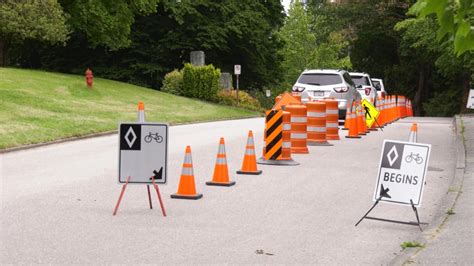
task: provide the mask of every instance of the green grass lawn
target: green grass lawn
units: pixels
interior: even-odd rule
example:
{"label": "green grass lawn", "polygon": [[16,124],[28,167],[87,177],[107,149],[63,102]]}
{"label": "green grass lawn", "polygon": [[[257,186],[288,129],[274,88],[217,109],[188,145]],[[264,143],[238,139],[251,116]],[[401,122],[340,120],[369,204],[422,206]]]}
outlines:
{"label": "green grass lawn", "polygon": [[259,116],[259,112],[225,106],[177,96],[149,89],[128,84],[94,77],[94,89],[87,88],[84,76],[69,75],[39,71],[8,68],[0,68],[0,149],[29,144],[52,141],[58,139],[85,135],[93,133],[116,130],[119,122],[136,121],[137,103],[142,100],[145,104],[146,117],[147,121],[162,122],[173,124]]}

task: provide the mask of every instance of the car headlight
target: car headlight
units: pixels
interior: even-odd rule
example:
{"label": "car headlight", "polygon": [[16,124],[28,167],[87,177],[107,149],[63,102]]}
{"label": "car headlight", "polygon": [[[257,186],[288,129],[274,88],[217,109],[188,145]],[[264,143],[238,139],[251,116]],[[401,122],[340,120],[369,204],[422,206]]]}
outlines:
{"label": "car headlight", "polygon": [[365,93],[368,97],[369,96],[371,92],[371,88],[365,88]]}
{"label": "car headlight", "polygon": [[305,87],[293,86],[292,89],[293,92],[303,92],[305,89]]}
{"label": "car headlight", "polygon": [[333,88],[335,92],[341,93],[346,92],[347,92],[349,88],[347,87],[337,87]]}

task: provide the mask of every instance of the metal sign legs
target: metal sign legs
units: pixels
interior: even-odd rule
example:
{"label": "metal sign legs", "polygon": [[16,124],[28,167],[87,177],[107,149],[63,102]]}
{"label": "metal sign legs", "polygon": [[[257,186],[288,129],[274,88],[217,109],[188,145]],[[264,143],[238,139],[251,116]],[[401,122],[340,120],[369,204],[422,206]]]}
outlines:
{"label": "metal sign legs", "polygon": [[[158,186],[154,180],[154,177],[151,177],[153,187],[154,187],[157,194],[158,200],[159,201],[163,216],[166,217],[166,212],[161,196]],[[128,176],[126,181],[122,188],[119,198],[117,202],[114,210],[113,215],[114,216],[116,215],[126,189],[130,179],[130,176]],[[149,185],[147,185],[147,190],[149,203],[150,209],[153,209],[152,205],[151,194]]]}
{"label": "metal sign legs", "polygon": [[381,198],[380,196],[375,202],[374,204],[367,212],[355,225],[356,226],[360,225],[359,224],[363,219],[367,219],[380,221],[396,223],[401,224],[411,225],[418,226],[421,232],[422,231],[421,224],[425,225],[428,223],[424,223],[420,222],[418,213],[417,209],[414,205],[412,200],[410,200],[412,208],[415,214],[417,221],[418,222],[407,222],[395,220],[386,219],[374,217],[367,216],[376,206],[379,202]]}

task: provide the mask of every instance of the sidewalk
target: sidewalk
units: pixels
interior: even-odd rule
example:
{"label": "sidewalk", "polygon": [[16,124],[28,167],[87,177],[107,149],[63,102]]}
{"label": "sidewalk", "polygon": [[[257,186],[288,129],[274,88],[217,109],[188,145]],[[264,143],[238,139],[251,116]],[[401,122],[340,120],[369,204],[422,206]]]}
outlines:
{"label": "sidewalk", "polygon": [[[419,241],[425,244],[425,248],[407,251],[406,255],[402,261],[395,261],[395,264],[401,263],[408,264],[444,265],[449,264],[470,265],[474,265],[474,168],[474,116],[462,116],[461,119],[464,126],[464,135],[465,161],[459,162],[456,171],[456,175],[450,188],[447,196],[449,205],[447,205],[443,211],[442,223],[438,227],[423,234],[423,238]],[[459,134],[462,129],[461,123],[457,117],[457,126]],[[451,215],[446,213],[451,209]]]}

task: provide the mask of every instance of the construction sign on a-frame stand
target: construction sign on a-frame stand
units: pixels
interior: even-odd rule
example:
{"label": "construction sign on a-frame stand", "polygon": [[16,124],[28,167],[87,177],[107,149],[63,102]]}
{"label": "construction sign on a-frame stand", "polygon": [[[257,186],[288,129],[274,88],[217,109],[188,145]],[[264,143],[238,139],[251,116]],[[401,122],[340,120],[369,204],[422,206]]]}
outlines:
{"label": "construction sign on a-frame stand", "polygon": [[369,127],[370,128],[380,115],[380,111],[379,110],[375,108],[375,106],[365,99],[363,99],[361,103],[361,104],[364,109],[366,123],[367,127]]}
{"label": "construction sign on a-frame stand", "polygon": [[431,148],[431,145],[418,143],[396,141],[392,140],[384,140],[378,175],[373,200],[376,201],[378,200],[391,203],[413,205],[418,208],[421,203],[422,196]]}
{"label": "construction sign on a-frame stand", "polygon": [[119,183],[126,183],[127,177],[130,177],[129,183],[148,184],[152,183],[152,176],[156,184],[166,184],[167,162],[168,138],[168,125],[157,123],[122,123],[119,127]]}

